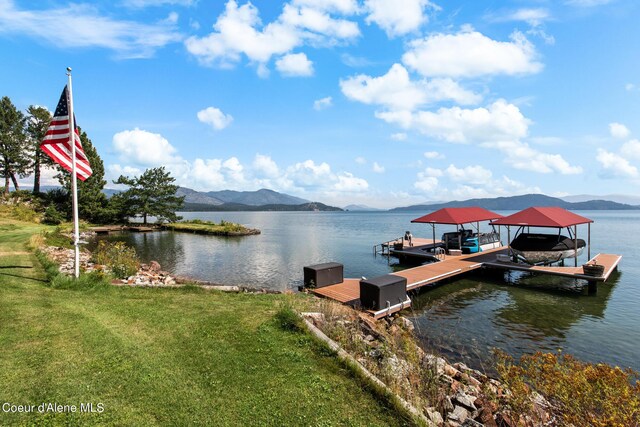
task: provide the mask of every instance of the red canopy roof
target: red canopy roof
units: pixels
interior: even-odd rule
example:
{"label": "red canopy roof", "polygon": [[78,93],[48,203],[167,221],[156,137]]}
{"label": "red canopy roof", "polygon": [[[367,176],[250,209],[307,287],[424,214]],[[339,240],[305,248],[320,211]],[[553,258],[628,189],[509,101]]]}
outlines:
{"label": "red canopy roof", "polygon": [[460,208],[443,208],[411,221],[413,223],[428,223],[449,224],[453,224],[457,225],[497,219],[504,217],[501,215],[479,207],[462,207]]}
{"label": "red canopy roof", "polygon": [[492,225],[512,225],[542,227],[551,227],[562,228],[580,224],[589,223],[593,222],[593,220],[581,216],[559,207],[531,207],[516,213],[491,222]]}

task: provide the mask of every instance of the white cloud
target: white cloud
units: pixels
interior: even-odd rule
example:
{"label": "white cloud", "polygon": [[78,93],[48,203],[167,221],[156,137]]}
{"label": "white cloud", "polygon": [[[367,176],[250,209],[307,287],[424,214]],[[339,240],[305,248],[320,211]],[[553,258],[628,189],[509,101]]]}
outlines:
{"label": "white cloud", "polygon": [[600,175],[605,178],[612,178],[616,177],[623,178],[638,179],[640,175],[637,168],[630,164],[628,160],[614,153],[602,149],[598,149],[596,159],[601,165],[603,169]]}
{"label": "white cloud", "polygon": [[392,139],[396,141],[405,141],[407,138],[407,134],[405,133],[395,133],[390,136],[391,138]]}
{"label": "white cloud", "polygon": [[202,110],[197,113],[198,120],[203,123],[211,125],[215,130],[221,130],[225,128],[231,124],[234,118],[231,115],[225,114],[219,109],[214,107],[209,107],[203,110]]}
{"label": "white cloud", "polygon": [[628,128],[624,125],[619,123],[614,122],[609,124],[609,128],[610,134],[613,138],[623,139],[627,138],[630,134],[630,132]]}
{"label": "white cloud", "polygon": [[424,23],[428,22],[428,17],[427,13],[428,9],[439,10],[439,7],[427,0],[403,0],[401,3],[396,0],[365,0],[364,7],[368,15],[366,18],[367,23],[375,23],[386,32],[389,37],[393,37],[403,35],[414,31],[420,28]]}
{"label": "white cloud", "polygon": [[96,7],[85,4],[75,4],[64,7],[36,10],[25,10],[17,8],[12,0],[2,0],[0,4],[0,33],[19,33],[43,40],[59,48],[78,48],[95,47],[113,50],[119,58],[144,58],[153,56],[156,50],[170,43],[179,41],[183,38],[176,30],[173,23],[165,21],[154,25],[114,19],[100,15]]}
{"label": "white cloud", "polygon": [[369,186],[367,181],[361,178],[355,177],[351,173],[345,172],[337,175],[337,181],[333,187],[333,189],[342,192],[362,192],[367,190]]}
{"label": "white cloud", "polygon": [[335,179],[332,173],[330,166],[325,162],[317,164],[312,160],[305,160],[307,161],[297,163],[294,165],[287,168],[287,175],[294,183],[298,187],[312,189],[316,189],[324,186],[327,182]]}
{"label": "white cloud", "polygon": [[632,91],[638,88],[637,87],[635,84],[631,83],[627,83],[626,85],[625,83],[625,90],[630,91]]}
{"label": "white cloud", "polygon": [[383,173],[385,172],[385,168],[377,163],[378,162],[374,162],[372,166],[372,171],[376,173]]}
{"label": "white cloud", "polygon": [[317,100],[315,101],[314,102],[313,108],[317,111],[319,111],[323,110],[332,106],[332,98],[333,97],[329,96]]}
{"label": "white cloud", "polygon": [[424,153],[424,157],[428,159],[440,159],[444,158],[444,155],[436,151],[429,151]]}
{"label": "white cloud", "polygon": [[[259,75],[263,76],[267,74],[266,64],[274,56],[286,55],[295,48],[309,43],[315,46],[329,45],[352,40],[360,35],[359,28],[355,22],[331,17],[327,10],[344,8],[341,2],[330,2],[316,1],[298,2],[299,6],[285,4],[282,14],[272,22],[262,25],[258,9],[250,2],[238,7],[236,0],[228,0],[225,10],[218,18],[213,27],[214,31],[205,37],[191,36],[185,42],[186,49],[203,64],[230,67],[239,62],[244,54],[251,63],[257,64]],[[302,6],[303,2],[309,6]],[[307,73],[310,64],[307,64]]]}
{"label": "white cloud", "polygon": [[367,160],[363,157],[356,157],[355,162],[358,164],[363,165],[367,163]]}
{"label": "white cloud", "polygon": [[299,53],[295,54],[288,54],[280,58],[276,62],[276,68],[282,75],[291,77],[312,76],[314,72],[312,60],[311,62],[304,53]]}
{"label": "white cloud", "polygon": [[622,155],[626,158],[637,160],[640,160],[640,140],[634,139],[627,142],[622,146],[620,151]]}
{"label": "white cloud", "polygon": [[346,15],[356,14],[359,10],[358,3],[356,0],[293,0],[292,4],[296,6],[309,7],[317,10],[340,13]]}
{"label": "white cloud", "polygon": [[441,169],[428,167],[424,170],[423,174],[424,176],[433,177],[440,177],[444,176],[444,172]]}
{"label": "white cloud", "polygon": [[175,5],[185,6],[189,6],[194,4],[195,0],[124,0],[123,3],[126,6],[131,7],[142,8],[152,6]]}
{"label": "white cloud", "polygon": [[537,73],[542,70],[543,66],[537,59],[538,55],[534,47],[523,34],[517,31],[510,36],[511,41],[496,41],[476,31],[462,31],[456,34],[435,34],[409,43],[409,49],[403,56],[402,60],[405,65],[425,76],[466,77],[474,77],[486,75],[516,75]]}
{"label": "white cloud", "polygon": [[406,110],[410,111],[421,105],[446,100],[452,100],[462,104],[472,104],[480,101],[480,96],[464,89],[451,79],[439,79],[412,81],[407,70],[400,64],[394,64],[385,75],[378,77],[373,77],[363,74],[340,81],[340,86],[343,93],[347,98],[367,104],[380,105],[393,110]]}
{"label": "white cloud", "polygon": [[475,109],[463,109],[459,107],[441,108],[435,112],[427,111],[419,111],[414,114],[403,112],[396,112],[376,113],[376,116],[388,122],[397,124],[405,128],[414,128],[426,135],[439,138],[453,143],[467,143],[475,141],[497,141],[519,139],[527,135],[530,120],[523,116],[518,107],[503,100],[499,100],[486,107],[482,107]]}
{"label": "white cloud", "polygon": [[483,146],[500,150],[505,156],[505,161],[516,169],[526,170],[539,173],[549,173],[556,172],[564,175],[579,174],[583,172],[582,167],[569,164],[561,155],[544,153],[534,149],[524,142],[518,141],[501,141],[497,142],[490,142],[483,144]]}
{"label": "white cloud", "polygon": [[479,165],[473,166],[468,166],[463,168],[459,168],[452,164],[444,171],[451,180],[468,184],[486,184],[490,182],[492,177],[492,172]]}
{"label": "white cloud", "polygon": [[113,146],[123,161],[129,161],[139,165],[158,166],[181,162],[181,158],[175,155],[177,150],[163,137],[159,134],[157,134],[136,128],[133,130],[127,130],[117,133],[113,137]]}
{"label": "white cloud", "polygon": [[432,192],[438,189],[439,181],[437,177],[429,176],[421,172],[417,174],[417,180],[414,184],[414,187],[419,190],[426,193]]}
{"label": "white cloud", "polygon": [[275,161],[272,160],[270,156],[256,154],[253,163],[253,169],[256,174],[260,177],[269,178],[276,178],[280,175],[280,171]]}
{"label": "white cloud", "polygon": [[497,21],[522,21],[527,23],[533,27],[536,27],[540,25],[551,18],[550,12],[546,9],[542,8],[522,8],[505,14],[501,16],[496,18]]}
{"label": "white cloud", "polygon": [[614,0],[566,0],[565,2],[566,4],[581,7],[591,7],[608,4],[609,3]]}

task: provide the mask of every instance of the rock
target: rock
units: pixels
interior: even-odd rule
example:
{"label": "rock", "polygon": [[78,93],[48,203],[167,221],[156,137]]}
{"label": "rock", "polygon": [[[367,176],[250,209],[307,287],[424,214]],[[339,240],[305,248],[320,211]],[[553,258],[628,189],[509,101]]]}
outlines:
{"label": "rock", "polygon": [[443,424],[444,420],[442,416],[435,408],[430,407],[426,409],[426,411],[427,417],[434,423],[439,426]]}
{"label": "rock", "polygon": [[398,316],[395,321],[395,323],[404,329],[410,332],[414,331],[415,327],[411,321],[403,316]]}
{"label": "rock", "polygon": [[465,420],[465,421],[462,425],[462,427],[483,427],[483,424],[480,423],[476,421],[471,418],[469,418]]}
{"label": "rock", "polygon": [[454,367],[450,365],[445,363],[445,364],[443,367],[444,373],[454,378],[459,376],[461,372]]}
{"label": "rock", "polygon": [[371,335],[369,334],[364,337],[364,341],[369,342],[373,341],[375,338]]}
{"label": "rock", "polygon": [[161,265],[156,261],[151,261],[148,266],[149,270],[153,272],[157,272],[161,271]]}
{"label": "rock", "polygon": [[468,419],[470,414],[469,411],[461,406],[455,406],[453,411],[452,412],[448,414],[448,420],[451,420],[457,422],[461,424],[463,423]]}
{"label": "rock", "polygon": [[484,408],[479,411],[477,417],[476,415],[475,420],[486,427],[498,427],[498,426],[494,419],[493,413],[486,408]]}
{"label": "rock", "polygon": [[303,313],[303,316],[311,320],[314,325],[318,326],[324,323],[325,321],[325,316],[323,313],[315,312],[310,312],[308,313]]}
{"label": "rock", "polygon": [[507,414],[503,413],[499,413],[496,417],[496,424],[501,427],[516,427],[517,423]]}
{"label": "rock", "polygon": [[454,406],[449,396],[445,396],[445,397],[443,400],[443,408],[446,413],[450,412],[454,410]]}
{"label": "rock", "polygon": [[474,404],[476,397],[471,396],[466,394],[462,392],[458,392],[455,396],[454,399],[455,401],[467,409],[471,411],[475,411],[477,408]]}

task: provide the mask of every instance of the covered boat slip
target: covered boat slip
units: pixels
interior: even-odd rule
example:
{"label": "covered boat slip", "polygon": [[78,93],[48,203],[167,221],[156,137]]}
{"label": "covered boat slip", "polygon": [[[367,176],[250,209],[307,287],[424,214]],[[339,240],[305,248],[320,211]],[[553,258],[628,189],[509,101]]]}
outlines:
{"label": "covered boat slip", "polygon": [[[512,254],[531,264],[549,264],[558,262],[570,257],[574,258],[574,264],[577,268],[578,257],[585,245],[584,240],[577,238],[577,225],[588,224],[588,239],[586,245],[589,259],[591,258],[590,237],[590,226],[593,220],[576,214],[560,207],[531,207],[514,214],[491,221],[491,225],[506,226],[508,234],[509,247]],[[554,242],[553,234],[543,234],[529,233],[530,227],[539,228],[553,228],[558,229],[557,237]],[[514,241],[511,240],[511,226],[518,226]],[[570,238],[560,235],[560,231],[564,228],[568,230]]]}

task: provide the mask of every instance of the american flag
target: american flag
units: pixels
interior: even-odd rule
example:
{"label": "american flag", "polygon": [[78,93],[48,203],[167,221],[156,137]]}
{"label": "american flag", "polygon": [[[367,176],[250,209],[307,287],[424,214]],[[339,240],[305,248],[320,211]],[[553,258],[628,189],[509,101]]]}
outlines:
{"label": "american flag", "polygon": [[[51,122],[46,133],[43,141],[40,146],[43,151],[48,155],[57,163],[68,171],[72,173],[72,148],[69,141],[69,131],[68,94],[67,86],[65,86],[62,93]],[[74,134],[76,161],[76,177],[84,182],[92,173],[91,167],[82,147],[74,115]]]}

